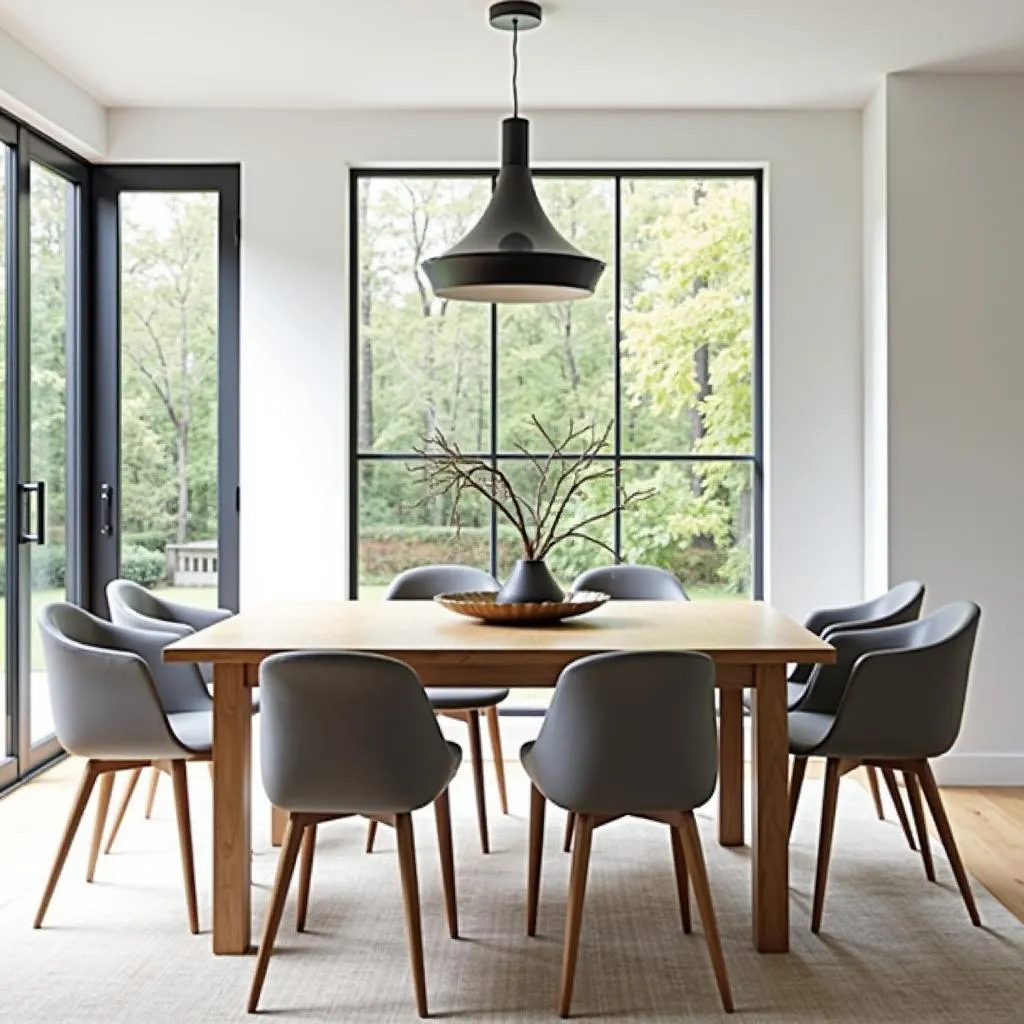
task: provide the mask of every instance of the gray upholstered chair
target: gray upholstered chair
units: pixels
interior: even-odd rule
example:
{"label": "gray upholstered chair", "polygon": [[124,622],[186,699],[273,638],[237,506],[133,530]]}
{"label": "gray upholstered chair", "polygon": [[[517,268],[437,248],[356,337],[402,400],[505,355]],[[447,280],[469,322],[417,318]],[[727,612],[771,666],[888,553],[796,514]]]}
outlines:
{"label": "gray upholstered chair", "polygon": [[[904,581],[880,596],[858,604],[814,611],[805,622],[805,628],[826,640],[836,631],[879,628],[917,620],[926,594],[924,585],[916,581]],[[797,710],[809,692],[812,682],[823,677],[826,681],[835,675],[835,666],[808,665],[796,665],[787,682],[789,710]],[[910,848],[916,850],[915,840],[897,783],[895,773],[883,768],[882,776]],[[865,768],[870,790],[879,820],[886,818],[876,771],[872,765]],[[828,684],[828,690],[838,698],[842,688]],[[748,692],[744,699],[749,707],[750,696]]]}
{"label": "gray upholstered chair", "polygon": [[919,785],[923,792],[973,924],[981,923],[928,760],[948,751],[959,733],[980,611],[972,602],[955,602],[918,621],[878,629],[833,632],[828,639],[836,647],[838,674],[826,681],[840,691],[839,696],[823,691],[824,681],[811,688],[798,710],[789,713],[789,743],[795,759],[790,798],[791,818],[795,815],[807,760],[811,756],[827,758],[821,826],[811,926],[816,933],[821,923],[840,777],[861,764],[903,772],[919,838],[927,878],[935,879]]}
{"label": "gray upholstered chair", "polygon": [[[111,619],[115,624],[135,629],[154,631],[170,635],[176,640],[231,617],[233,613],[224,609],[199,608],[160,597],[135,582],[117,578],[107,584],[106,595]],[[129,775],[121,801],[104,848],[105,854],[110,852],[142,772],[140,768]],[[146,818],[150,819],[161,773],[154,769],[151,775],[144,813]],[[213,665],[203,663],[196,666],[204,682],[210,686],[213,678]],[[253,710],[258,710],[258,693],[253,690]]]}
{"label": "gray upholstered chair", "polygon": [[561,673],[537,740],[522,747],[521,761],[532,782],[527,905],[527,934],[536,934],[546,799],[577,815],[565,933],[559,1014],[568,1017],[579,948],[580,929],[593,829],[629,814],[669,824],[683,930],[690,932],[689,885],[692,881],[723,1006],[731,1013],[732,999],[699,835],[692,810],[710,800],[717,779],[717,748],[713,662],[705,654],[684,652],[632,652],[592,655],[573,662]]}
{"label": "gray upholstered chair", "polygon": [[[606,593],[613,600],[676,601],[690,600],[687,593],[675,575],[659,567],[646,565],[618,564],[586,570],[575,578],[570,588],[571,592],[594,591]],[[575,815],[571,811],[567,814],[563,842],[563,852],[570,852],[575,823]]]}
{"label": "gray upholstered chair", "polygon": [[570,588],[572,592],[588,590],[606,593],[614,600],[689,600],[688,595],[676,576],[662,568],[646,565],[620,564],[586,570],[575,579]]}
{"label": "gray upholstered chair", "polygon": [[53,603],[40,610],[38,620],[57,737],[67,751],[88,761],[33,925],[40,928],[94,786],[99,779],[99,800],[86,876],[88,882],[93,879],[115,773],[154,764],[172,776],[190,930],[198,933],[198,915],[185,762],[211,759],[212,723],[207,690],[192,666],[163,663],[162,650],[174,635],[115,626],[68,603]]}
{"label": "gray upholstered chair", "polygon": [[414,670],[396,660],[376,655],[334,652],[279,654],[264,660],[259,671],[263,698],[261,720],[261,759],[263,784],[272,803],[288,812],[288,822],[266,918],[248,1005],[249,1012],[256,1011],[295,865],[302,849],[297,927],[305,928],[317,826],[326,821],[357,815],[395,826],[417,1011],[426,1017],[427,1007],[412,811],[434,802],[448,924],[453,939],[458,933],[448,787],[461,762],[460,748],[445,741]]}
{"label": "gray upholstered chair", "polygon": [[[484,713],[487,720],[502,813],[508,814],[507,791],[497,707],[509,694],[508,688],[481,687],[477,688],[442,688],[427,688],[427,696],[437,714],[464,722],[468,726],[471,768],[473,772],[481,848],[485,854],[489,852],[489,841],[480,728],[480,713]],[[491,575],[477,568],[458,565],[431,565],[408,570],[394,577],[385,594],[385,600],[430,600],[442,593],[477,591],[498,591],[499,585]],[[367,852],[372,852],[376,834],[376,822],[370,823],[367,840]]]}

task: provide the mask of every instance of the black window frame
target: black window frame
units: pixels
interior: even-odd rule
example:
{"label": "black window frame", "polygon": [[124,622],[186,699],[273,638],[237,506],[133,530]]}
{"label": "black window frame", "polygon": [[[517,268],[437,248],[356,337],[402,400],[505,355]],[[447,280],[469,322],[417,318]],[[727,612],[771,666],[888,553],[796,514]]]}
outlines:
{"label": "black window frame", "polygon": [[[730,167],[641,168],[555,167],[532,170],[535,178],[584,178],[614,181],[614,238],[611,271],[614,278],[613,334],[614,338],[614,418],[612,451],[598,459],[613,463],[617,488],[622,465],[648,462],[682,464],[718,462],[737,462],[751,465],[753,498],[752,519],[752,590],[755,601],[764,599],[764,474],[764,290],[765,238],[764,233],[765,177],[763,168],[756,166]],[[746,178],[754,185],[753,218],[753,278],[752,453],[746,454],[622,453],[621,378],[622,352],[620,268],[621,264],[622,180],[637,179],[679,179]],[[360,180],[375,178],[489,178],[493,191],[497,170],[440,167],[404,168],[351,167],[349,171],[349,284],[349,389],[349,492],[348,599],[358,600],[359,574],[359,497],[361,464],[371,462],[420,462],[423,457],[413,452],[360,452],[358,442],[358,424],[360,259],[358,205]],[[501,451],[497,445],[498,403],[498,308],[492,304],[490,319],[490,362],[489,451],[475,453],[496,463],[528,459],[523,453]],[[497,575],[497,512],[490,506],[490,573]],[[621,555],[622,537],[621,513],[615,513],[613,549]]]}
{"label": "black window frame", "polygon": [[100,164],[89,161],[0,107],[0,138],[8,169],[6,205],[0,214],[6,218],[5,304],[7,316],[4,353],[9,401],[6,408],[3,467],[7,481],[4,548],[6,568],[4,628],[7,640],[3,669],[6,699],[0,725],[0,796],[31,778],[65,756],[55,736],[32,747],[20,667],[31,644],[35,622],[22,609],[18,591],[28,569],[28,552],[18,540],[15,518],[17,483],[29,456],[30,427],[20,423],[28,394],[30,279],[29,174],[34,161],[77,185],[74,232],[67,243],[74,270],[69,309],[74,319],[67,345],[67,494],[66,587],[68,599],[99,615],[107,615],[104,584],[117,575],[120,547],[115,520],[111,534],[105,533],[100,486],[110,479],[120,482],[119,259],[118,191],[218,191],[218,253],[218,563],[219,605],[235,610],[239,607],[240,430],[239,426],[241,164]]}

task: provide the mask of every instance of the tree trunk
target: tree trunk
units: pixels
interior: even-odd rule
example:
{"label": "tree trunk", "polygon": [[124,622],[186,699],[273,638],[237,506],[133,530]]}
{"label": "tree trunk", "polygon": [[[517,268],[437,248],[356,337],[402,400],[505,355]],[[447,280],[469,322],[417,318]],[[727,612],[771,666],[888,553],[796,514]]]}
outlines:
{"label": "tree trunk", "polygon": [[189,342],[188,293],[183,296],[180,307],[181,338],[180,363],[180,386],[181,392],[180,409],[175,426],[178,476],[178,503],[176,536],[178,545],[185,542],[188,529],[189,507],[189,449],[188,445],[191,413],[191,399],[190,376],[192,369],[192,363]]}
{"label": "tree trunk", "polygon": [[186,540],[188,525],[189,487],[188,438],[188,424],[179,422],[176,428],[176,453],[178,484],[177,516],[176,525],[176,544],[183,544]]}
{"label": "tree trunk", "polygon": [[[357,443],[361,451],[371,451],[374,441],[374,417],[373,394],[374,362],[372,339],[370,329],[373,305],[371,263],[366,259],[361,277],[360,288],[360,325],[361,329],[358,422]],[[368,192],[364,189],[360,198],[358,214],[360,236],[365,237],[368,214]]]}

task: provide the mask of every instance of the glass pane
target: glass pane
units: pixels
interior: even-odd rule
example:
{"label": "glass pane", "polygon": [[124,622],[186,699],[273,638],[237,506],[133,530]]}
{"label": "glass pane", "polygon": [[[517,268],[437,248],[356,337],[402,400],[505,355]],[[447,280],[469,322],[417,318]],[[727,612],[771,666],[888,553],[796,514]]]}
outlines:
{"label": "glass pane", "polygon": [[753,238],[755,184],[751,178],[624,179],[622,183],[622,440],[623,452],[731,454],[753,452],[753,389],[754,261]]}
{"label": "glass pane", "polygon": [[120,574],[186,603],[215,607],[218,595],[217,395],[218,297],[217,257],[218,195],[212,192],[127,192],[120,195],[121,337]]}
{"label": "glass pane", "polygon": [[[30,735],[33,744],[54,732],[43,660],[35,620],[37,609],[48,602],[66,597],[66,507],[67,451],[66,442],[67,350],[75,328],[75,219],[78,205],[75,186],[47,168],[34,163],[30,167],[30,480],[43,482],[45,489],[44,543],[30,546],[30,576],[32,589]],[[39,495],[30,496],[27,527],[34,532]]]}
{"label": "glass pane", "polygon": [[623,561],[656,565],[677,574],[692,599],[752,597],[753,587],[753,464],[744,461],[724,462],[623,462],[622,485],[625,491],[653,489],[655,493],[622,515]]}
{"label": "glass pane", "polygon": [[[524,510],[541,508],[541,537],[561,537],[544,560],[563,589],[569,588],[574,578],[585,569],[614,562],[614,554],[601,545],[613,546],[614,540],[614,517],[610,515],[588,522],[613,508],[614,501],[614,473],[611,461],[595,464],[586,475],[594,478],[570,495],[571,482],[557,490],[558,497],[552,504],[553,482],[572,467],[567,460],[554,461],[544,476],[544,461],[539,464],[525,460],[503,460],[498,466],[506,475]],[[517,558],[524,557],[518,531],[505,516],[499,516],[498,576],[503,581]],[[526,510],[525,518],[532,534],[536,531],[536,517]],[[563,508],[562,497],[569,499]]]}
{"label": "glass pane", "polygon": [[458,525],[452,525],[452,498],[446,494],[429,498],[422,475],[424,460],[406,462],[366,460],[359,464],[359,505],[358,598],[363,599],[381,599],[392,577],[407,569],[430,564],[453,563],[472,565],[488,571],[490,538],[488,502],[480,495],[465,495],[459,503]]}
{"label": "glass pane", "polygon": [[435,299],[420,266],[424,259],[441,254],[465,234],[485,207],[490,193],[490,178],[372,177],[360,179],[357,210],[359,243],[358,414],[357,444],[360,451],[412,453],[438,428],[466,451],[484,451],[490,447],[490,305]]}
{"label": "glass pane", "polygon": [[[0,142],[0,566],[5,565],[6,538],[6,384],[7,329],[6,258],[8,232],[7,217],[8,173],[10,158],[10,149]],[[8,745],[6,721],[7,693],[6,666],[6,627],[5,606],[7,590],[5,571],[0,586],[0,760],[14,752]]]}
{"label": "glass pane", "polygon": [[548,216],[566,238],[583,251],[608,264],[593,298],[571,303],[553,303],[498,306],[498,379],[499,398],[498,449],[508,454],[519,445],[536,449],[539,436],[531,421],[534,416],[550,431],[560,431],[570,420],[603,426],[614,417],[614,348],[613,339],[614,293],[613,253],[614,243],[614,183],[613,179],[561,178],[536,178],[537,193]]}

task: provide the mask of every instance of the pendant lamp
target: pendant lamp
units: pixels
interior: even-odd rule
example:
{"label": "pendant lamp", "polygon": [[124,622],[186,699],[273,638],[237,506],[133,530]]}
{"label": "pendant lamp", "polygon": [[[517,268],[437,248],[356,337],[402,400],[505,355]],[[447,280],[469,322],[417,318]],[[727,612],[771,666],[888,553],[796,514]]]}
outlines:
{"label": "pendant lamp", "polygon": [[535,191],[528,159],[529,121],[518,116],[518,32],[540,26],[542,15],[540,4],[523,0],[508,0],[491,5],[489,14],[492,27],[513,32],[513,116],[503,120],[501,166],[489,204],[476,225],[462,239],[441,256],[425,260],[422,267],[435,294],[440,298],[491,303],[530,303],[570,301],[592,295],[606,264],[579,251],[560,235],[543,210]]}

